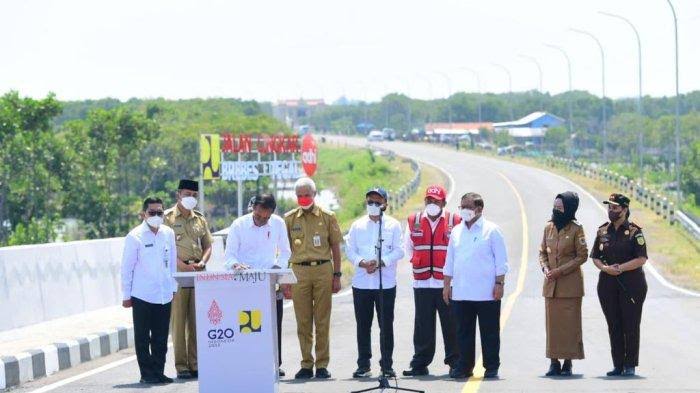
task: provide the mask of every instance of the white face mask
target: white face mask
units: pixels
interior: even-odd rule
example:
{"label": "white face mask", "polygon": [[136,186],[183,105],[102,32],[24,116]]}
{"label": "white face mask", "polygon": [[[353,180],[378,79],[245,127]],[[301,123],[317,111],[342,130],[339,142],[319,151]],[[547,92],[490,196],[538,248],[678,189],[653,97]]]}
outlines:
{"label": "white face mask", "polygon": [[188,210],[192,210],[196,207],[197,203],[197,199],[194,197],[190,196],[186,196],[181,199],[181,203],[184,208]]}
{"label": "white face mask", "polygon": [[475,211],[470,209],[461,209],[460,212],[460,216],[463,221],[468,222],[472,220],[476,215]]}
{"label": "white face mask", "polygon": [[436,216],[440,214],[441,212],[441,207],[435,204],[431,204],[433,203],[426,205],[425,212],[430,216]]}
{"label": "white face mask", "polygon": [[380,206],[370,205],[368,203],[367,207],[367,211],[368,215],[373,216],[379,216],[381,213],[381,208]]}
{"label": "white face mask", "polygon": [[163,218],[159,216],[150,216],[146,218],[146,223],[152,227],[157,228],[163,223]]}

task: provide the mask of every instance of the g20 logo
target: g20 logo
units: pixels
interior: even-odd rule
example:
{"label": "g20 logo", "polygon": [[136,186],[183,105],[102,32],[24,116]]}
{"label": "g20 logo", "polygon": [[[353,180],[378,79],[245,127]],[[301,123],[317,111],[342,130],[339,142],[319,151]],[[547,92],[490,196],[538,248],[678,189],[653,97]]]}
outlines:
{"label": "g20 logo", "polygon": [[229,339],[233,338],[234,334],[234,330],[229,328],[225,328],[227,329],[212,329],[208,331],[208,338],[212,340],[218,340]]}

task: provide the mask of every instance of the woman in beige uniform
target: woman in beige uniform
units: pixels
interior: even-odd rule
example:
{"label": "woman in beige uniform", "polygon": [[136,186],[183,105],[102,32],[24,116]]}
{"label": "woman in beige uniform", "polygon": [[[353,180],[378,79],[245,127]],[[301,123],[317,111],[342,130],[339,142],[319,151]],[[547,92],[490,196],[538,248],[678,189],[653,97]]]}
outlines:
{"label": "woman in beige uniform", "polygon": [[[583,228],[576,220],[575,216],[579,203],[578,195],[574,192],[565,192],[556,196],[551,220],[546,224],[539,254],[539,261],[544,275],[543,296],[545,297],[547,342],[545,355],[552,361],[546,376],[572,376],[572,359],[584,359],[582,335],[581,306],[584,293],[583,276],[580,266],[588,259],[588,251]],[[559,360],[564,359],[563,366]]]}

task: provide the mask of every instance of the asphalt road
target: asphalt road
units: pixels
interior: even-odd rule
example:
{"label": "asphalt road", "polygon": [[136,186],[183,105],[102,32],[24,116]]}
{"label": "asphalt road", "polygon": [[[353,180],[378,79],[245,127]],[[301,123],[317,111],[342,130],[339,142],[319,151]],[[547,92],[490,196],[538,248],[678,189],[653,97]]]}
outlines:
{"label": "asphalt road", "polygon": [[[458,152],[444,148],[387,141],[383,146],[442,168],[450,175],[454,183],[448,207],[454,210],[460,195],[469,191],[481,192],[485,201],[485,216],[499,224],[506,235],[510,267],[503,304],[500,380],[482,381],[478,374],[468,381],[454,381],[447,378],[447,367],[442,364],[443,348],[439,337],[436,359],[430,367],[431,376],[422,378],[398,378],[399,386],[434,392],[551,392],[571,391],[590,392],[608,391],[631,392],[700,392],[700,329],[696,326],[700,321],[700,299],[669,289],[648,273],[649,292],[644,308],[641,351],[637,377],[630,379],[604,377],[611,366],[607,329],[595,290],[598,273],[591,261],[584,265],[586,296],[583,302],[583,324],[586,359],[574,362],[574,377],[564,379],[542,377],[549,365],[545,355],[544,302],[541,296],[542,275],[537,262],[537,252],[544,224],[550,214],[553,196],[568,189],[580,192],[581,204],[577,216],[585,228],[590,248],[596,228],[607,218],[601,205],[572,183],[551,173],[511,163]],[[331,334],[331,380],[298,383],[288,376],[280,384],[280,392],[345,392],[373,386],[376,380],[357,381],[350,378],[356,366],[356,347],[352,297],[342,294],[334,299]],[[61,392],[102,392],[106,391],[139,392],[145,388],[137,384],[138,369],[131,352],[126,351],[26,385],[16,391],[22,392],[35,390]],[[412,337],[414,312],[409,263],[404,263],[399,270],[399,282],[396,306],[394,363],[397,373],[407,368],[413,352]],[[290,376],[297,370],[300,359],[292,309],[287,307],[284,318],[283,367]],[[148,387],[152,392],[197,392],[197,382]],[[373,353],[378,354],[378,330],[375,324]],[[174,374],[171,352],[169,354],[168,372]],[[378,372],[378,356],[373,357],[373,372]],[[647,238],[648,246],[653,249],[655,239]],[[349,143],[366,143],[349,139]]]}

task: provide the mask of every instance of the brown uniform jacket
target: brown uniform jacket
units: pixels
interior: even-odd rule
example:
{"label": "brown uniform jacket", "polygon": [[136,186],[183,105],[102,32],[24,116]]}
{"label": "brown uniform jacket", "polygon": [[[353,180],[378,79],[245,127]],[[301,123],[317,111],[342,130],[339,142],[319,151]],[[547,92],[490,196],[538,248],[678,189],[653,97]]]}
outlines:
{"label": "brown uniform jacket", "polygon": [[332,256],[331,246],[342,243],[342,235],[335,214],[320,207],[315,204],[308,211],[298,207],[286,213],[284,218],[288,233],[292,254],[289,262],[292,264],[304,262],[331,260]]}
{"label": "brown uniform jacket", "polygon": [[547,267],[551,270],[559,267],[563,275],[556,280],[550,281],[545,278],[543,288],[543,297],[584,297],[584,289],[583,276],[580,266],[588,260],[588,250],[583,227],[577,221],[573,221],[566,225],[561,231],[557,231],[555,225],[550,221],[546,225],[539,253],[539,261],[541,268]]}

